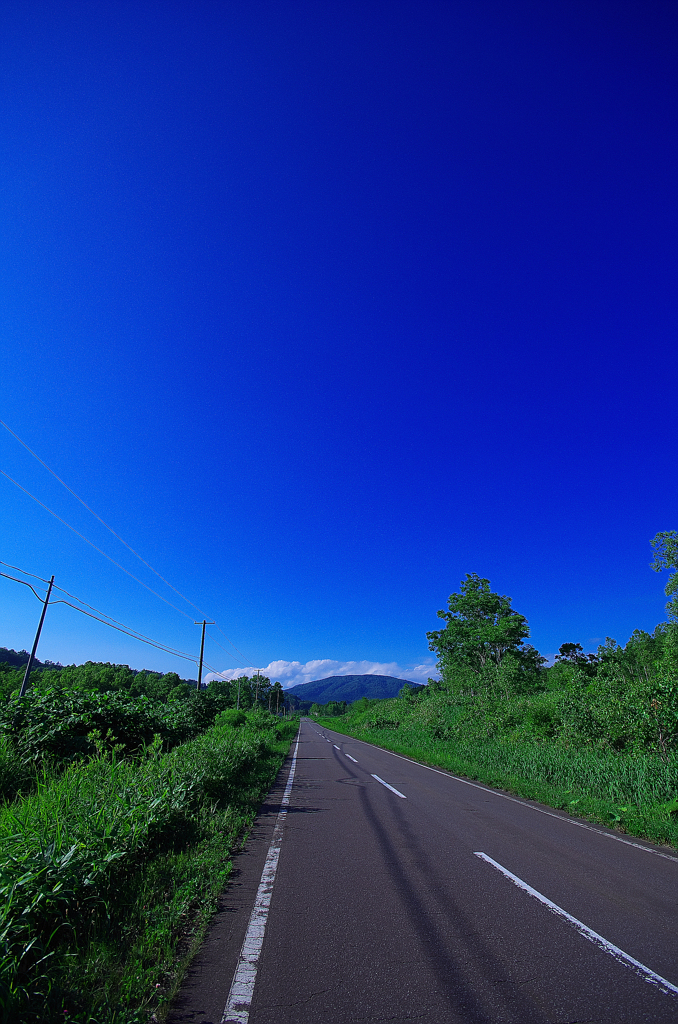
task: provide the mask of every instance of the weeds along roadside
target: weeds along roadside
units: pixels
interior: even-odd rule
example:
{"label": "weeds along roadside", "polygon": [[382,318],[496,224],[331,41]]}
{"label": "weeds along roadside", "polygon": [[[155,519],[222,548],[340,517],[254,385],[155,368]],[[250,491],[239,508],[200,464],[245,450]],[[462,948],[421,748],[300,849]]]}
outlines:
{"label": "weeds along roadside", "polygon": [[3,1023],[56,1020],[116,1024],[148,1020],[151,1011],[159,1015],[178,984],[183,963],[203,930],[228,873],[234,844],[247,828],[281,764],[299,723],[284,723],[261,711],[239,716],[240,725],[228,723],[228,711],[202,735],[163,753],[160,739],[150,745],[139,759],[123,760],[114,751],[102,751],[88,762],[75,763],[59,774],[44,772],[35,791],[0,809],[0,1012]]}

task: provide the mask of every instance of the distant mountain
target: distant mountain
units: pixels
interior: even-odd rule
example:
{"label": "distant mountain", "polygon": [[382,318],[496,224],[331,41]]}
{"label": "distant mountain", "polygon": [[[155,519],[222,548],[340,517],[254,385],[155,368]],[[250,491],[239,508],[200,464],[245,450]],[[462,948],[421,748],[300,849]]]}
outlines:
{"label": "distant mountain", "polygon": [[323,704],[333,701],[345,701],[349,703],[364,697],[383,699],[396,697],[403,686],[409,685],[418,689],[419,685],[411,681],[389,676],[369,674],[351,675],[333,676],[291,687],[284,692],[302,700]]}

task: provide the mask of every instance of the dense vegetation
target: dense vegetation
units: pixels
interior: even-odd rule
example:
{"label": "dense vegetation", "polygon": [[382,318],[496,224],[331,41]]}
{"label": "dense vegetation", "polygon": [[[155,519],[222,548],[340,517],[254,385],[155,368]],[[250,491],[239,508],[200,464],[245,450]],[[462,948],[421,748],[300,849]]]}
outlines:
{"label": "dense vegetation", "polygon": [[19,700],[22,663],[6,657],[0,670],[5,699],[0,708],[0,1020],[5,1023],[54,1020],[117,1024],[148,1020],[151,1010],[160,1016],[180,979],[183,962],[199,939],[228,873],[230,852],[251,821],[282,760],[298,722],[281,719],[267,710],[281,690],[264,677],[216,683],[199,692],[174,674],[140,673],[116,665],[44,666],[32,675],[33,687]]}
{"label": "dense vegetation", "polygon": [[[163,674],[149,670],[134,671],[126,665],[88,662],[82,665],[63,666],[50,661],[40,662],[36,660],[31,675],[31,683],[42,690],[53,688],[59,690],[86,690],[104,693],[117,691],[132,696],[145,696],[152,700],[161,702],[187,699],[195,694],[196,681],[183,679],[173,672]],[[201,691],[226,698],[227,705],[249,707],[257,704],[274,711],[281,700],[283,691],[280,683],[273,683],[265,676],[242,676],[232,680],[215,679]],[[19,692],[29,654],[25,651],[16,651],[2,647],[0,651],[0,697],[6,699],[15,691]]]}
{"label": "dense vegetation", "polygon": [[[472,574],[463,581],[459,593],[451,594],[447,609],[438,613],[446,627],[428,634],[431,649],[437,653],[440,677],[418,692],[404,690],[398,699],[354,702],[343,716],[327,719],[327,725],[416,758],[557,806],[590,815],[636,834],[678,845],[678,603],[675,598],[668,603],[669,621],[659,624],[652,634],[637,629],[623,648],[610,638],[593,654],[585,654],[578,643],[564,642],[552,668],[526,641],[529,635],[526,619],[512,608],[510,598],[491,592],[489,581]],[[672,532],[655,537],[656,567],[678,569],[678,535]],[[671,576],[666,590],[669,597],[678,592],[678,571]]]}

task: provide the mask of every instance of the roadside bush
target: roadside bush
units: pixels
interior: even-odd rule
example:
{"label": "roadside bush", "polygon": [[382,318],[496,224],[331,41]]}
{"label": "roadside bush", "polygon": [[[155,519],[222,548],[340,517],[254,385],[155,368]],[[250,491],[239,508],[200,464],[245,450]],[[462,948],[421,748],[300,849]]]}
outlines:
{"label": "roadside bush", "polygon": [[236,729],[221,721],[206,733],[164,754],[159,735],[135,760],[121,759],[114,750],[98,753],[88,761],[73,762],[57,776],[45,773],[35,792],[0,809],[0,1017],[3,1023],[48,1019],[45,1007],[63,998],[54,988],[65,969],[69,954],[86,944],[98,921],[111,919],[118,893],[150,858],[193,841],[203,810],[238,800],[256,776],[258,763],[266,762],[276,738],[276,728],[256,731],[250,724]]}
{"label": "roadside bush", "polygon": [[16,761],[31,764],[39,771],[45,766],[51,771],[96,756],[99,751],[115,749],[118,754],[138,758],[156,736],[160,736],[165,751],[194,738],[212,725],[223,707],[224,698],[203,693],[194,693],[187,698],[160,703],[143,696],[132,697],[119,691],[75,690],[34,687],[20,700],[17,694],[0,706],[0,732],[4,745],[0,750],[0,798],[11,799],[15,793],[24,788],[35,771],[16,774]]}
{"label": "roadside bush", "polygon": [[245,712],[240,710],[232,709],[228,709],[221,712],[217,719],[217,723],[228,725],[232,727],[237,727],[245,724],[247,720]]}
{"label": "roadside bush", "polygon": [[36,777],[35,767],[32,763],[21,757],[14,743],[5,735],[0,732],[0,799],[14,799],[19,793],[28,791],[35,785]]}

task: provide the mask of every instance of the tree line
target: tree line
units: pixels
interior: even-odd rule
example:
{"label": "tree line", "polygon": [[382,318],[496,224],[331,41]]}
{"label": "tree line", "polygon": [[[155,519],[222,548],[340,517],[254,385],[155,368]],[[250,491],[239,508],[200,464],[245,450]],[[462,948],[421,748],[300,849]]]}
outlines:
{"label": "tree line", "polygon": [[[426,634],[430,650],[436,654],[439,676],[422,689],[403,688],[399,699],[382,701],[364,699],[353,703],[346,713],[370,729],[396,729],[407,723],[433,738],[453,741],[502,737],[508,742],[555,742],[564,747],[596,747],[602,750],[653,753],[666,765],[678,747],[678,531],[664,531],[653,538],[654,558],[651,567],[654,571],[673,570],[666,586],[668,618],[650,633],[636,628],[624,646],[610,637],[593,652],[585,652],[579,642],[563,642],[552,666],[529,642],[530,631],[526,617],[513,608],[511,598],[493,591],[489,580],[474,573],[467,574],[438,615],[445,625]],[[340,707],[317,709],[317,714],[342,715]]]}
{"label": "tree line", "polygon": [[[197,680],[183,679],[175,672],[162,673],[148,669],[136,670],[126,665],[88,661],[81,665],[63,665],[51,661],[39,662],[35,660],[30,681],[43,692],[49,689],[78,691],[85,690],[101,693],[118,692],[133,697],[146,697],[153,701],[167,702],[187,700],[196,695]],[[292,704],[284,693],[281,683],[262,675],[250,676],[244,675],[231,680],[215,679],[202,687],[202,691],[220,699],[224,707],[241,707],[245,709],[261,707],[276,713],[288,712]],[[0,651],[0,696],[6,700],[20,688],[29,654],[25,651],[17,651],[2,647]]]}

